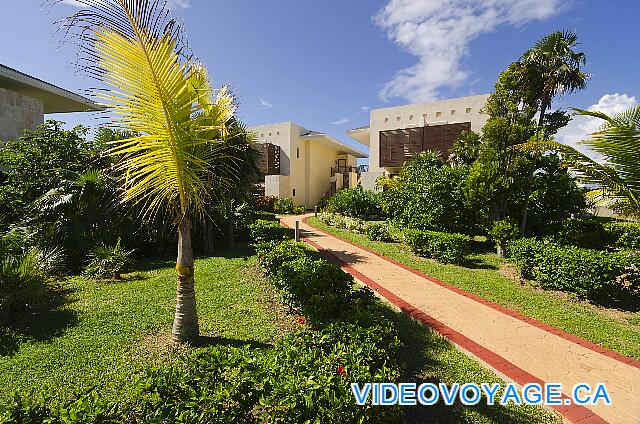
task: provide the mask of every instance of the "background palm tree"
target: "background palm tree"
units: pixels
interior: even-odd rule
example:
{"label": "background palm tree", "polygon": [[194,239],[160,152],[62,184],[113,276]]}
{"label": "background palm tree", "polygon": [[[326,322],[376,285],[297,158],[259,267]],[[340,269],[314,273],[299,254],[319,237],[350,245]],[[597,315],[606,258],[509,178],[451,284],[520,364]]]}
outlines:
{"label": "background palm tree", "polygon": [[[516,72],[519,76],[521,85],[526,88],[526,95],[530,104],[535,104],[539,111],[538,126],[538,132],[543,136],[548,133],[544,125],[548,122],[547,112],[555,96],[574,92],[585,88],[590,75],[580,69],[586,62],[585,53],[574,51],[578,45],[576,33],[568,31],[556,31],[540,39],[532,48],[525,52],[516,64]],[[531,188],[536,167],[536,159],[534,154],[530,169],[525,193],[521,223],[521,235],[525,232]]]}
{"label": "background palm tree", "polygon": [[601,118],[605,121],[599,131],[593,133],[590,139],[579,142],[602,156],[605,163],[599,163],[572,147],[552,140],[542,141],[533,141],[517,146],[524,151],[541,153],[551,151],[555,151],[561,154],[565,165],[569,167],[584,183],[597,184],[608,189],[608,194],[621,200],[631,214],[640,215],[640,104],[614,116],[609,116],[601,112],[573,109],[579,115]]}
{"label": "background palm tree", "polygon": [[[172,331],[173,339],[181,342],[195,340],[199,334],[194,287],[193,252],[191,242],[192,219],[202,216],[204,206],[213,194],[207,182],[213,169],[221,163],[231,167],[234,163],[224,160],[226,128],[235,111],[234,100],[226,89],[213,90],[205,69],[189,54],[184,33],[163,2],[144,0],[77,0],[86,7],[65,20],[62,28],[78,37],[81,55],[80,66],[90,75],[107,84],[109,89],[95,90],[95,95],[105,103],[107,116],[111,119],[110,128],[131,133],[131,137],[114,141],[110,154],[122,157],[114,168],[121,179],[123,202],[131,202],[138,206],[145,217],[153,217],[158,214],[170,219],[178,228],[178,251],[176,267],[178,277],[176,311]],[[216,184],[224,184],[224,180],[217,177]]]}

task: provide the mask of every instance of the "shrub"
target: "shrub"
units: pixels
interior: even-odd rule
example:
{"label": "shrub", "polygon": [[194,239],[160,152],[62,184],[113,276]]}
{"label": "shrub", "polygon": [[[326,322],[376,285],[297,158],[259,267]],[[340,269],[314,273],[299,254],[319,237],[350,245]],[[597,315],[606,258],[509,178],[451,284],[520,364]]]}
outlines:
{"label": "shrub", "polygon": [[119,237],[116,244],[111,246],[103,243],[95,246],[89,251],[88,256],[89,261],[84,271],[86,275],[92,278],[105,278],[120,279],[127,266],[132,263],[131,255],[134,251],[124,249],[121,245],[121,240]]}
{"label": "shrub", "polygon": [[256,196],[255,201],[257,209],[267,212],[274,212],[275,204],[279,197],[273,196]]}
{"label": "shrub", "polygon": [[570,245],[592,249],[603,249],[610,243],[610,238],[605,229],[603,224],[596,220],[591,220],[574,218],[551,222],[543,235],[548,235],[551,241],[564,245]]}
{"label": "shrub", "polygon": [[334,227],[343,229],[346,228],[346,219],[344,216],[334,213],[323,212],[318,215],[320,220],[326,224]]}
{"label": "shrub", "polygon": [[364,232],[367,225],[366,222],[358,218],[346,217],[344,219],[344,228],[350,231],[358,233],[362,233]]}
{"label": "shrub", "polygon": [[51,297],[54,280],[52,276],[62,267],[62,250],[43,251],[33,247],[27,253],[20,255],[8,255],[3,257],[0,262],[0,314],[6,318],[10,317],[14,313],[26,308],[39,306],[47,302]]}
{"label": "shrub", "polygon": [[638,258],[634,256],[561,245],[554,243],[546,243],[531,239],[523,239],[512,242],[509,246],[509,251],[524,278],[534,278],[541,287],[573,293],[580,297],[601,300],[622,300],[630,296],[635,297],[640,295],[640,273],[637,266]]}
{"label": "shrub", "polygon": [[250,230],[251,238],[257,243],[276,240],[284,240],[292,237],[292,230],[281,226],[277,221],[258,220],[250,225]]}
{"label": "shrub", "polygon": [[640,224],[632,223],[609,223],[604,226],[605,230],[609,236],[610,243],[617,248],[626,249],[632,249],[636,250],[640,249]]}
{"label": "shrub", "polygon": [[397,407],[380,409],[369,405],[362,407],[355,406],[350,388],[350,381],[369,382],[397,381],[400,375],[398,366],[392,359],[398,348],[398,341],[392,329],[379,326],[365,329],[341,322],[316,331],[303,330],[287,336],[272,349],[258,351],[247,348],[211,347],[184,357],[174,366],[151,370],[145,387],[146,401],[143,405],[144,417],[159,422],[258,422],[281,423],[324,422],[338,423],[369,422],[397,422],[400,411]]}
{"label": "shrub", "polygon": [[407,245],[416,253],[430,257],[444,263],[461,263],[469,249],[471,239],[469,236],[458,233],[447,233],[431,231],[424,231],[413,229],[405,229],[403,232],[404,239]]}
{"label": "shrub", "polygon": [[510,258],[512,258],[519,272],[523,278],[530,279],[534,279],[534,269],[536,266],[540,256],[545,248],[545,243],[539,240],[532,238],[523,238],[521,239],[513,240],[507,244],[507,252]]}
{"label": "shrub", "polygon": [[324,323],[344,318],[350,311],[350,296],[354,279],[348,274],[342,271],[340,267],[323,259],[312,259],[306,255],[295,260],[284,262],[274,279],[276,286],[281,292],[285,300],[293,307],[298,307],[311,322]]}
{"label": "shrub", "polygon": [[492,227],[489,232],[489,236],[496,244],[498,250],[498,254],[503,258],[505,248],[508,242],[518,237],[519,233],[518,227],[513,223],[508,220],[500,220],[493,223]]}
{"label": "shrub", "polygon": [[384,190],[379,195],[382,208],[389,218],[397,222],[403,227],[438,231],[472,233],[477,225],[477,212],[468,203],[468,199],[465,193],[465,183],[468,173],[468,166],[452,167],[445,164],[440,155],[434,152],[428,151],[419,154],[405,164],[399,175],[394,178],[382,177],[376,182]]}
{"label": "shrub", "polygon": [[365,228],[365,233],[367,237],[371,240],[376,241],[388,242],[393,241],[393,237],[391,235],[389,230],[389,226],[385,223],[369,223]]}
{"label": "shrub", "polygon": [[370,190],[366,190],[360,186],[357,187],[340,190],[329,199],[326,207],[327,211],[340,214],[351,217],[367,218],[381,215],[381,210],[379,206],[378,197],[377,193]]}
{"label": "shrub", "polygon": [[305,245],[301,243],[290,240],[285,241],[276,240],[262,243],[256,244],[256,251],[258,258],[258,263],[267,276],[277,275],[283,263],[296,260],[305,256]]}
{"label": "shrub", "polygon": [[277,199],[274,204],[273,212],[280,214],[303,214],[306,210],[304,206],[299,205],[295,205],[293,199],[289,198],[284,198],[280,199]]}

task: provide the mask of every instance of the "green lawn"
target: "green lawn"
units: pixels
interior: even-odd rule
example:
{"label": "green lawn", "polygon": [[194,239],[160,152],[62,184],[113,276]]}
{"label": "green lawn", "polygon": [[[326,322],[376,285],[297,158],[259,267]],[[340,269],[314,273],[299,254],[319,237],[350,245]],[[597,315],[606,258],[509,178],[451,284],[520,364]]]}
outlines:
{"label": "green lawn", "polygon": [[467,266],[447,265],[414,255],[403,243],[392,243],[369,241],[366,236],[328,226],[316,218],[311,217],[308,223],[318,228],[376,251],[445,282],[456,286],[528,316],[628,356],[640,359],[640,312],[619,311],[597,307],[584,302],[576,301],[555,293],[543,291],[529,285],[523,285],[501,274],[498,270],[505,262],[492,253],[477,253],[470,255]]}
{"label": "green lawn", "polygon": [[[26,318],[10,328],[0,328],[0,370],[1,401],[5,400],[12,390],[31,390],[42,394],[48,387],[56,397],[66,397],[79,390],[84,390],[95,385],[103,387],[106,394],[124,398],[131,396],[139,376],[148,364],[166,360],[179,353],[176,349],[167,348],[175,304],[176,279],[173,261],[139,264],[144,270],[126,276],[126,281],[98,282],[75,276],[64,283],[69,287],[68,301],[55,310],[37,318]],[[198,309],[202,335],[215,336],[204,340],[212,344],[257,344],[270,343],[278,333],[279,326],[286,325],[278,322],[278,304],[274,304],[273,294],[257,272],[255,259],[247,249],[235,252],[237,257],[215,257],[197,260],[195,266]]]}
{"label": "green lawn", "polygon": [[[79,391],[98,385],[103,396],[124,400],[135,400],[136,384],[147,365],[165,363],[191,347],[176,349],[168,345],[175,300],[175,274],[172,261],[139,263],[139,271],[127,275],[126,281],[98,282],[79,277],[72,278],[64,284],[70,288],[67,302],[55,310],[37,318],[25,318],[10,329],[1,327],[0,384],[3,388],[0,402],[6,401],[11,391],[31,391],[36,394],[48,393],[57,398],[66,398]],[[246,249],[233,252],[226,257],[213,257],[196,260],[196,284],[199,318],[206,344],[254,345],[258,348],[268,346],[286,332],[297,326],[293,317],[289,316],[266,281],[260,276],[253,253]],[[458,351],[439,335],[431,333],[405,315],[381,305],[382,312],[395,322],[404,345],[401,358],[407,365],[404,380],[422,382],[499,382],[498,378]],[[440,404],[433,407],[407,407],[407,422],[558,422],[557,416],[537,407],[495,406],[464,406],[459,404],[449,407]]]}

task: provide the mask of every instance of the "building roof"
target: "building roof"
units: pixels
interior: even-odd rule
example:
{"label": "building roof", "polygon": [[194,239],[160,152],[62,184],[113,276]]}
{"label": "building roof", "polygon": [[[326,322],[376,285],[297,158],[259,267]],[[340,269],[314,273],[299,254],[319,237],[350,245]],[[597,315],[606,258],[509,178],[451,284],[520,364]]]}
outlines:
{"label": "building roof", "polygon": [[2,88],[42,100],[45,114],[53,113],[82,112],[96,111],[103,110],[100,106],[91,100],[26,74],[4,65],[0,64],[0,88]]}
{"label": "building roof", "polygon": [[306,139],[323,144],[338,150],[338,152],[351,155],[360,158],[365,158],[369,156],[367,154],[357,149],[351,147],[326,134],[314,131],[310,131],[309,133],[301,136],[301,139]]}
{"label": "building roof", "polygon": [[347,135],[353,138],[364,145],[369,146],[370,144],[370,128],[371,127],[367,126],[346,130]]}

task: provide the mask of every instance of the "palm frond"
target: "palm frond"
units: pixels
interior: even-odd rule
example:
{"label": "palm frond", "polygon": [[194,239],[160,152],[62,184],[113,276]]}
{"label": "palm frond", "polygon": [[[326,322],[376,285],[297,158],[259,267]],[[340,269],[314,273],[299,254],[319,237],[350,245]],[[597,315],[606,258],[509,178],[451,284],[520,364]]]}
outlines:
{"label": "palm frond", "polygon": [[224,102],[211,99],[213,92],[206,71],[188,53],[181,27],[171,18],[165,2],[142,0],[77,0],[87,8],[68,18],[63,27],[76,34],[80,43],[85,71],[107,85],[108,89],[96,90],[95,94],[107,107],[111,128],[133,136],[113,141],[109,154],[122,157],[114,168],[123,178],[123,201],[139,204],[145,216],[152,217],[162,210],[183,216],[200,212],[209,194],[206,177],[211,171],[212,164],[224,154],[224,134],[227,121],[234,112],[233,102]]}

